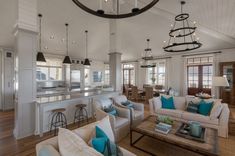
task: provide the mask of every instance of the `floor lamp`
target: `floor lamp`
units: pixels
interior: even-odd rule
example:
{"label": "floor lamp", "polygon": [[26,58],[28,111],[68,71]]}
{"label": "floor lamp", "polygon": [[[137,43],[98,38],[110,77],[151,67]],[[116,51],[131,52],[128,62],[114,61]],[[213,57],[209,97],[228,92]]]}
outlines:
{"label": "floor lamp", "polygon": [[215,76],[213,77],[212,78],[212,86],[216,88],[215,92],[216,94],[216,98],[220,99],[218,98],[220,98],[219,91],[218,89],[217,91],[217,88],[222,87],[228,87],[229,85],[227,78],[222,76]]}

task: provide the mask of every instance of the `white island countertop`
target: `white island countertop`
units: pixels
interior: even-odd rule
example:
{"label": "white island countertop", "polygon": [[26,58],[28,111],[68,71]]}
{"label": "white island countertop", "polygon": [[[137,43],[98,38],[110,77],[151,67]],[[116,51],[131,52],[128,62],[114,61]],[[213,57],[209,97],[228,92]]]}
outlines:
{"label": "white island countertop", "polygon": [[82,98],[97,96],[102,95],[113,93],[115,93],[115,91],[110,91],[94,90],[95,89],[91,90],[75,91],[69,92],[53,93],[52,92],[44,94],[38,95],[37,99],[37,103],[40,104],[51,103],[59,101],[63,101],[75,99]]}

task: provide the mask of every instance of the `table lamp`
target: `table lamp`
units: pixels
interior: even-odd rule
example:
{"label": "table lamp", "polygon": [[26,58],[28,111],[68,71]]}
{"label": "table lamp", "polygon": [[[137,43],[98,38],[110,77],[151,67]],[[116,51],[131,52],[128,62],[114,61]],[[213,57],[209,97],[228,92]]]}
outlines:
{"label": "table lamp", "polygon": [[[227,78],[222,76],[216,76],[212,77],[212,86],[217,87],[228,87],[229,85]],[[218,96],[218,92],[216,92],[217,94]],[[216,97],[219,98],[219,96]]]}

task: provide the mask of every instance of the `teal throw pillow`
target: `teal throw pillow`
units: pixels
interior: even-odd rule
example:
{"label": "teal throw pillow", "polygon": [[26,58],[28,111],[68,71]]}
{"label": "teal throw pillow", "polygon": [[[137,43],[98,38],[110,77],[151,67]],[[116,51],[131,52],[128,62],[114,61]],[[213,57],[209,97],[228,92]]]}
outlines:
{"label": "teal throw pillow", "polygon": [[199,105],[194,103],[191,101],[192,102],[189,102],[186,110],[188,111],[186,112],[197,113],[198,113]]}
{"label": "teal throw pillow", "polygon": [[121,156],[123,155],[121,151],[117,145],[115,143],[111,142],[107,136],[104,131],[97,126],[96,125],[95,131],[96,129],[96,138],[93,138],[92,141],[92,145],[95,150],[99,152],[105,156]]}
{"label": "teal throw pillow", "polygon": [[129,108],[133,108],[134,106],[131,102],[127,100],[126,102],[121,102],[122,105]]}
{"label": "teal throw pillow", "polygon": [[117,112],[116,108],[112,106],[111,106],[107,108],[104,108],[104,110],[105,112],[114,116],[117,116],[118,115]]}
{"label": "teal throw pillow", "polygon": [[208,102],[208,103],[204,101],[206,100],[201,100],[199,103],[199,106],[198,113],[202,115],[209,116],[212,108],[213,106],[213,102]]}
{"label": "teal throw pillow", "polygon": [[173,97],[167,98],[166,98],[163,96],[161,96],[162,108],[167,109],[175,109]]}

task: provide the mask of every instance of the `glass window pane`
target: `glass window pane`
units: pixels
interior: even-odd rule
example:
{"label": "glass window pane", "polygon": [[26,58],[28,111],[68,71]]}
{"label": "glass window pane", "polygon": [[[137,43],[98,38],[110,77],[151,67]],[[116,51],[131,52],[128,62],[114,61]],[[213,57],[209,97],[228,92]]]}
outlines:
{"label": "glass window pane", "polygon": [[199,64],[200,62],[200,58],[194,58],[194,64]]}
{"label": "glass window pane", "polygon": [[48,71],[50,70],[46,67],[37,67],[36,76],[36,80],[42,81],[47,80],[48,80],[49,75]]}

